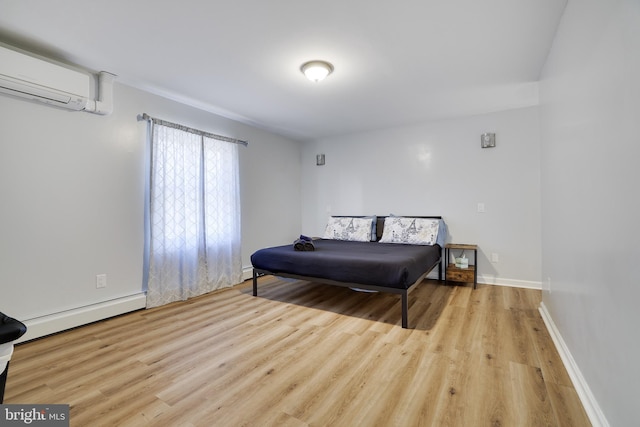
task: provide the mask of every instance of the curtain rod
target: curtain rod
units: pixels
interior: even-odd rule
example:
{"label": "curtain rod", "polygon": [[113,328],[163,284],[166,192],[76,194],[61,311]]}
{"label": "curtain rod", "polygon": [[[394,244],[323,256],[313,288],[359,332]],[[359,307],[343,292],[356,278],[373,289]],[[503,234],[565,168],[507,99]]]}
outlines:
{"label": "curtain rod", "polygon": [[154,118],[145,113],[137,115],[137,121],[151,121],[155,124],[159,124],[165,126],[178,129],[199,135],[218,140],[248,146],[248,142],[247,141],[224,136],[211,133],[188,127],[178,124],[166,121],[160,119]]}

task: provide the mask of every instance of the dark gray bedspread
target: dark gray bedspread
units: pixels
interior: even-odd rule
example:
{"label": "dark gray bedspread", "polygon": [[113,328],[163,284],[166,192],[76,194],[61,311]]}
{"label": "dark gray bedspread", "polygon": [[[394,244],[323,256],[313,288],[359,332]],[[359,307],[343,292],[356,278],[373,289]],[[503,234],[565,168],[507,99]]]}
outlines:
{"label": "dark gray bedspread", "polygon": [[407,289],[412,285],[440,259],[441,249],[440,245],[429,246],[366,242],[359,242],[322,239],[314,241],[316,251],[295,251],[292,245],[267,248],[256,251],[251,257],[253,267],[260,270],[265,270],[274,274],[283,273],[320,278],[349,283]]}

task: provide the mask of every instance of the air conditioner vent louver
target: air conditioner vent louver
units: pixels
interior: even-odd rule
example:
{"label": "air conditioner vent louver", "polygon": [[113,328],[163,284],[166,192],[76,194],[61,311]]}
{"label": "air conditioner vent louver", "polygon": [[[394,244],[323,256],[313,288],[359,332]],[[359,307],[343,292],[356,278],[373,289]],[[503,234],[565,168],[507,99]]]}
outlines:
{"label": "air conditioner vent louver", "polygon": [[0,46],[0,92],[15,96],[34,100],[72,110],[85,110],[89,101],[91,79],[89,75]]}

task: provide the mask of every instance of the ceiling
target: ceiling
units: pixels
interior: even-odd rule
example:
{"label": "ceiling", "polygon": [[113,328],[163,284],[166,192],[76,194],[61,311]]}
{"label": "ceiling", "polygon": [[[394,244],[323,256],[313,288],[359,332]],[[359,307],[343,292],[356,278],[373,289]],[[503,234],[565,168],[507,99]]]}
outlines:
{"label": "ceiling", "polygon": [[[182,0],[178,1],[132,0],[89,1],[85,0],[0,0],[0,41],[97,71],[104,70],[118,75],[118,81],[301,141],[351,133],[537,104],[537,82],[567,0],[326,0],[322,3],[303,0]],[[332,62],[336,71],[320,84],[307,81],[298,69],[302,63],[316,58]]]}

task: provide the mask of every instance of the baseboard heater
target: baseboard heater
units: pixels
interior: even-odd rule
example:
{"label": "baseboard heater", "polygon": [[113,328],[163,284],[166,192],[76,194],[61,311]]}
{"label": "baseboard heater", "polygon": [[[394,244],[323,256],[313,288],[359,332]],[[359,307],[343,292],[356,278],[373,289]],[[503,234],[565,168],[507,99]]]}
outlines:
{"label": "baseboard heater", "polygon": [[20,319],[27,327],[27,333],[20,338],[17,343],[31,340],[73,328],[133,311],[146,307],[146,297],[145,293],[141,293],[132,295],[69,310],[26,320]]}

